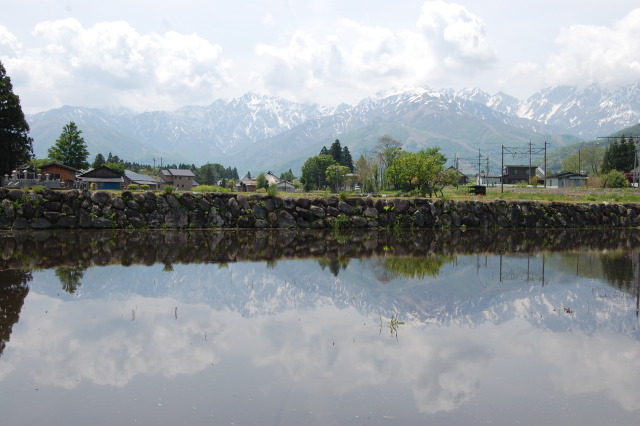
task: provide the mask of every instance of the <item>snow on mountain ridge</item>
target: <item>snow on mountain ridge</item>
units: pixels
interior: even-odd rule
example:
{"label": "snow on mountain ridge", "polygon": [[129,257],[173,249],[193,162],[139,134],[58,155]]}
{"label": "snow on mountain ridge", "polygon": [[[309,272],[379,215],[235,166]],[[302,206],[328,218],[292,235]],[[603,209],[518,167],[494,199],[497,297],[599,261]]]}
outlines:
{"label": "snow on mountain ridge", "polygon": [[[219,99],[207,106],[187,106],[171,111],[157,111],[137,113],[121,108],[96,109],[75,107],[67,107],[28,116],[37,156],[44,157],[49,144],[57,137],[63,125],[75,120],[81,129],[86,129],[94,144],[96,132],[106,141],[91,147],[91,153],[114,150],[106,139],[136,140],[148,146],[143,158],[134,158],[137,154],[121,151],[118,156],[148,162],[149,151],[157,150],[159,156],[166,152],[174,152],[173,158],[198,159],[201,163],[222,161],[232,155],[258,151],[257,144],[300,128],[291,141],[282,139],[282,144],[309,143],[319,138],[335,138],[347,132],[379,123],[393,123],[402,126],[418,140],[424,140],[425,126],[437,127],[438,143],[444,143],[454,133],[454,129],[445,129],[446,125],[460,126],[467,119],[470,126],[479,126],[482,120],[541,134],[578,136],[585,139],[612,133],[640,122],[640,82],[614,90],[603,90],[594,85],[581,89],[571,86],[557,86],[546,88],[522,101],[501,92],[491,95],[476,87],[459,90],[412,87],[378,92],[354,105],[342,104],[334,109],[310,103],[302,104],[280,98],[249,93],[234,99]],[[463,141],[458,137],[458,143],[471,143],[476,141]],[[496,139],[487,133],[487,141]]]}

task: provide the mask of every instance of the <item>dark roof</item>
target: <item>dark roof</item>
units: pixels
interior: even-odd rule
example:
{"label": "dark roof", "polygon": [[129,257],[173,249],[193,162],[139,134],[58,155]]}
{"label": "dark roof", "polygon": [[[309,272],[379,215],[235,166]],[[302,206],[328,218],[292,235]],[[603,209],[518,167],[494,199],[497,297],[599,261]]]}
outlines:
{"label": "dark roof", "polygon": [[155,180],[151,176],[134,172],[130,170],[125,170],[124,175],[129,179],[133,181],[146,181],[155,182]]}
{"label": "dark roof", "polygon": [[42,169],[48,167],[54,166],[66,169],[72,171],[76,172],[79,170],[78,169],[56,162],[52,162],[54,163],[49,163],[40,167]]}
{"label": "dark roof", "polygon": [[550,178],[559,178],[578,177],[582,177],[586,178],[588,177],[587,175],[579,174],[571,172],[562,172],[549,177]]}
{"label": "dark roof", "polygon": [[161,171],[164,174],[169,174],[173,176],[178,176],[195,177],[195,176],[191,170],[187,169],[166,169]]}
{"label": "dark roof", "polygon": [[102,166],[98,167],[80,175],[79,177],[84,178],[82,177],[89,178],[119,178],[121,177],[119,173],[106,166]]}

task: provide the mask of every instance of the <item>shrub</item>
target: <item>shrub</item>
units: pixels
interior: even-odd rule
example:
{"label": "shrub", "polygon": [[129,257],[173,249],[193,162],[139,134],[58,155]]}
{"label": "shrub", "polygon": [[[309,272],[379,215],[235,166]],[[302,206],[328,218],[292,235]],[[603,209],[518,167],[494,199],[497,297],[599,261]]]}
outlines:
{"label": "shrub", "polygon": [[34,186],[30,189],[35,193],[42,193],[44,191],[45,187],[40,185],[36,185],[38,186]]}
{"label": "shrub", "polygon": [[348,195],[345,191],[339,193],[339,199],[344,202],[348,199]]}
{"label": "shrub", "polygon": [[587,180],[586,186],[590,188],[602,188],[603,184],[602,179],[600,175],[590,175]]}
{"label": "shrub", "polygon": [[151,189],[149,188],[151,187],[147,184],[142,184],[141,186],[140,184],[140,189],[144,191]]}
{"label": "shrub", "polygon": [[139,185],[135,184],[129,184],[127,187],[128,190],[131,191],[137,191],[139,189]]}
{"label": "shrub", "polygon": [[171,185],[168,185],[164,187],[163,190],[165,194],[171,194],[173,193],[175,188]]}
{"label": "shrub", "polygon": [[620,188],[628,186],[629,184],[625,176],[622,172],[616,170],[612,170],[602,176],[603,187],[608,188]]}
{"label": "shrub", "polygon": [[271,184],[270,184],[267,190],[267,194],[270,196],[276,196],[278,192],[277,188],[277,184],[273,183]]}
{"label": "shrub", "polygon": [[231,189],[218,186],[214,185],[197,185],[199,186],[193,188],[192,191],[195,192],[205,193],[218,192],[231,192]]}

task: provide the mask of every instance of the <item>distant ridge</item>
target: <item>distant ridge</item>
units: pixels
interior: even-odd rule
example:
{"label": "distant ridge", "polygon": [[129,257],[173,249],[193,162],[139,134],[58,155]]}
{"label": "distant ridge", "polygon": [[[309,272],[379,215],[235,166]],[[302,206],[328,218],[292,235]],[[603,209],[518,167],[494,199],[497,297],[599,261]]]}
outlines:
{"label": "distant ridge", "polygon": [[208,106],[186,106],[174,111],[151,111],[138,113],[122,108],[102,108],[64,107],[28,116],[36,157],[43,158],[68,121],[74,121],[82,131],[92,157],[99,153],[106,155],[110,152],[124,159],[149,164],[154,162],[200,164],[215,162],[234,167],[241,171],[298,170],[307,158],[337,139],[349,147],[354,159],[370,150],[381,135],[388,134],[402,142],[407,150],[439,145],[448,157],[472,158],[478,156],[478,150],[495,161],[500,157],[500,145],[518,146],[530,142],[541,144],[546,141],[556,148],[610,134],[640,123],[640,82],[614,90],[605,90],[592,85],[582,89],[570,86],[558,86],[547,88],[522,101],[503,93],[490,95],[477,88],[458,91],[421,87],[384,91],[366,98],[355,105],[341,105],[337,108],[291,102],[282,98],[248,93],[238,99],[217,100]]}

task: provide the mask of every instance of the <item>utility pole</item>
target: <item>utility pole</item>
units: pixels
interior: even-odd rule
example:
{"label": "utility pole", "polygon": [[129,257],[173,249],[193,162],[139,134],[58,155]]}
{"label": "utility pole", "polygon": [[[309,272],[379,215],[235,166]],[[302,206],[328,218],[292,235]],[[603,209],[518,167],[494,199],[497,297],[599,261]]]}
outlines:
{"label": "utility pole", "polygon": [[500,177],[501,189],[501,193],[505,192],[504,191],[504,145],[501,145],[501,160]]}
{"label": "utility pole", "polygon": [[478,173],[477,184],[480,185],[480,181],[481,163],[481,157],[480,148],[478,148]]}
{"label": "utility pole", "polygon": [[544,146],[544,187],[546,190],[547,186],[547,178],[546,180],[547,174],[547,146],[548,144],[546,140],[545,139]]}
{"label": "utility pole", "polygon": [[528,146],[529,144],[529,180],[528,184],[531,184],[532,179],[531,170],[531,165],[532,147],[532,143],[530,139]]}

